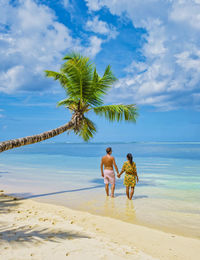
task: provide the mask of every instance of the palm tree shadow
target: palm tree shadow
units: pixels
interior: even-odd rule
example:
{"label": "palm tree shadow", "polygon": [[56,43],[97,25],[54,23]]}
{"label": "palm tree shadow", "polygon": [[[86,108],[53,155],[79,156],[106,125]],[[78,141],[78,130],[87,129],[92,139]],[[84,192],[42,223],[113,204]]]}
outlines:
{"label": "palm tree shadow", "polygon": [[97,185],[95,186],[87,187],[76,189],[66,190],[53,192],[40,194],[23,193],[16,194],[18,193],[9,194],[9,196],[14,196],[18,197],[18,200],[22,200],[34,198],[49,196],[61,194],[66,193],[70,193],[82,191],[90,190],[104,187],[104,185]]}
{"label": "palm tree shadow", "polygon": [[14,203],[15,198],[2,194],[0,196],[0,214],[3,214],[11,212],[12,210],[16,210],[15,209],[20,203],[21,202],[17,202],[15,201]]}
{"label": "palm tree shadow", "polygon": [[69,240],[81,238],[91,238],[90,236],[86,235],[83,233],[78,232],[66,231],[66,232],[54,229],[53,230],[45,229],[34,229],[30,226],[21,226],[23,227],[7,229],[6,228],[0,229],[0,243],[6,241],[13,244],[14,243],[38,243],[36,242],[41,243],[45,241],[57,242],[58,243],[62,240],[64,240],[69,239]]}
{"label": "palm tree shadow", "polygon": [[10,172],[4,171],[0,171],[0,177],[2,177],[2,174],[8,174]]}

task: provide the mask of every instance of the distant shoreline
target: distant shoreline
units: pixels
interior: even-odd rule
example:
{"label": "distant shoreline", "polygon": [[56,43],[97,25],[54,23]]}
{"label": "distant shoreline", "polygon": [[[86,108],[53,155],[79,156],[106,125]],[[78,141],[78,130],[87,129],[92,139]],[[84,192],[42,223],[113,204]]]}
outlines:
{"label": "distant shoreline", "polygon": [[109,142],[111,141],[103,142],[86,142],[88,143],[82,142],[56,142],[50,141],[52,142],[46,141],[43,142],[39,144],[86,144],[84,145],[93,144],[135,144],[133,143],[138,144],[200,144],[200,141],[138,141],[122,142]]}

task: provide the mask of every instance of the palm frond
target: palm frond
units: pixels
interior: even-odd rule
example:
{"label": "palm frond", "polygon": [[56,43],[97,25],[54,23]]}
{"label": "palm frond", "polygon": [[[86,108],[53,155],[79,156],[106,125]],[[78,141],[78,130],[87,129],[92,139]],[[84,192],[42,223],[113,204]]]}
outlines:
{"label": "palm frond", "polygon": [[56,80],[60,80],[59,81],[63,87],[65,87],[69,84],[70,84],[69,80],[66,75],[65,75],[62,73],[51,71],[45,70],[46,77],[53,77],[55,81]]}
{"label": "palm frond", "polygon": [[90,110],[93,110],[96,115],[104,116],[104,117],[110,121],[123,121],[136,122],[136,119],[138,115],[137,109],[135,105],[133,104],[129,105],[125,105],[119,104],[121,105],[110,105],[95,107]]}
{"label": "palm frond", "polygon": [[103,78],[99,76],[94,65],[90,62],[88,57],[84,57],[79,54],[72,52],[64,57],[65,62],[62,66],[59,72],[49,71],[45,71],[47,77],[52,77],[56,80],[59,80],[61,84],[65,89],[67,96],[71,98],[75,97],[80,99],[82,103],[87,103],[92,106],[99,106],[103,105],[103,95],[105,95],[115,81],[116,79],[111,70],[110,66],[107,66],[103,75]]}
{"label": "palm frond", "polygon": [[86,117],[84,117],[82,123],[81,128],[78,132],[79,136],[81,136],[82,137],[84,141],[89,141],[89,139],[93,138],[93,137],[97,130],[96,129],[95,125],[91,120]]}
{"label": "palm frond", "polygon": [[88,100],[89,103],[94,106],[100,106],[103,104],[103,100],[102,98],[108,91],[116,80],[116,79],[111,70],[110,66],[107,66],[107,67],[104,73],[103,77],[100,77],[97,72],[96,69],[97,68],[94,68],[92,81],[91,83],[90,94]]}
{"label": "palm frond", "polygon": [[81,54],[73,51],[69,53],[62,59],[65,60],[76,59],[80,59],[81,58]]}
{"label": "palm frond", "polygon": [[76,111],[78,108],[79,104],[79,100],[78,100],[71,98],[67,98],[63,100],[62,100],[57,103],[57,107],[62,106],[66,106],[64,107],[71,109],[69,110]]}
{"label": "palm frond", "polygon": [[72,86],[67,87],[67,91],[70,96],[73,92],[73,96],[78,96],[83,100],[87,100],[91,93],[90,85],[91,87],[93,69],[93,65],[89,62],[89,58],[85,57],[74,56],[69,59],[69,57],[64,57],[69,60],[62,65],[61,71],[62,73],[66,74],[70,81],[71,85]]}
{"label": "palm frond", "polygon": [[93,75],[93,80],[92,85],[93,83],[93,89],[94,93],[96,93],[100,98],[103,94],[104,96],[111,87],[113,83],[117,80],[113,73],[112,72],[110,66],[107,66],[107,67],[104,73],[103,77],[100,77],[97,73],[95,68]]}
{"label": "palm frond", "polygon": [[99,85],[106,89],[111,87],[112,85],[117,79],[112,72],[111,69],[110,65],[108,65],[105,71],[103,76],[99,81]]}

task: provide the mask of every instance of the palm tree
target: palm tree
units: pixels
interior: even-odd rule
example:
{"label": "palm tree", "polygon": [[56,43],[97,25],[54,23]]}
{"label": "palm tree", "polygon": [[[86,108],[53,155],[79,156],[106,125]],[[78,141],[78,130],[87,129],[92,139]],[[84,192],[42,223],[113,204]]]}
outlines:
{"label": "palm tree", "polygon": [[136,122],[137,113],[137,109],[135,105],[125,105],[121,104],[117,105],[103,105],[103,97],[108,91],[116,80],[109,65],[107,67],[102,77],[99,76],[94,65],[90,62],[88,58],[75,53],[71,53],[63,58],[66,62],[61,67],[60,72],[49,71],[45,71],[47,77],[52,77],[56,80],[58,80],[66,92],[67,98],[59,102],[58,101],[58,106],[64,106],[72,112],[71,120],[66,124],[55,129],[35,135],[6,141],[0,143],[0,152],[4,151],[25,145],[36,143],[56,136],[66,131],[72,130],[86,141],[93,137],[96,131],[96,125],[85,115],[92,110],[96,115],[105,117],[110,121],[121,121],[123,120],[132,122]]}

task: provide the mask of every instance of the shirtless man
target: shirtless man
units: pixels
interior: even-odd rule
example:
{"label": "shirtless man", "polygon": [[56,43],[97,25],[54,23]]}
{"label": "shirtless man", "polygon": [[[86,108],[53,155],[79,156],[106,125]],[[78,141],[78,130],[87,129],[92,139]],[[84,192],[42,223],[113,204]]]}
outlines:
{"label": "shirtless man", "polygon": [[[109,195],[109,182],[112,186],[111,187],[111,197],[114,197],[115,183],[115,174],[113,168],[113,164],[116,170],[117,174],[119,173],[118,168],[115,162],[115,159],[112,155],[111,157],[112,152],[112,148],[110,147],[109,146],[106,150],[107,155],[103,156],[101,162],[101,174],[104,179],[105,186],[105,190],[108,197]],[[104,170],[103,168],[104,166]]]}

